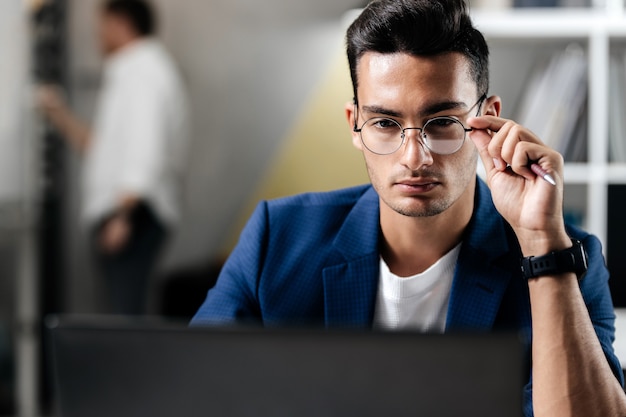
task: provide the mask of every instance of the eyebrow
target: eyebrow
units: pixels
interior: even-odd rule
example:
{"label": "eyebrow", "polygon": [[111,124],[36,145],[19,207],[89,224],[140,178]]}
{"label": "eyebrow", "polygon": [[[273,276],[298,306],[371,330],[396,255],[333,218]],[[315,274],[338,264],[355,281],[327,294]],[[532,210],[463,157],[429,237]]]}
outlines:
{"label": "eyebrow", "polygon": [[420,116],[425,116],[438,113],[443,111],[463,109],[468,109],[468,105],[464,102],[452,101],[446,101],[444,102],[439,102],[428,106],[421,112]]}
{"label": "eyebrow", "polygon": [[390,109],[387,109],[381,106],[373,105],[366,105],[361,107],[364,113],[378,114],[393,117],[401,117],[401,113],[395,111]]}
{"label": "eyebrow", "polygon": [[[419,112],[419,117],[424,117],[444,111],[462,109],[468,109],[467,103],[455,101],[445,101],[431,104],[427,106]],[[377,105],[364,105],[362,108],[363,112],[368,113],[400,118],[401,118],[403,113]]]}

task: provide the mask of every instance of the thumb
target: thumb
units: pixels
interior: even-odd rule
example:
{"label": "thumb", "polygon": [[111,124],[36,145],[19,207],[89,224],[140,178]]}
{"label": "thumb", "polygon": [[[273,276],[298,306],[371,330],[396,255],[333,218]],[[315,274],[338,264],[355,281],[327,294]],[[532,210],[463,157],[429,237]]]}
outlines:
{"label": "thumb", "polygon": [[[479,129],[474,129],[469,134],[470,138],[476,147],[482,162],[485,167],[486,172],[488,176],[490,176],[495,167],[495,159],[491,157],[488,150],[488,146],[492,138],[487,130]],[[497,163],[500,163],[499,159]]]}

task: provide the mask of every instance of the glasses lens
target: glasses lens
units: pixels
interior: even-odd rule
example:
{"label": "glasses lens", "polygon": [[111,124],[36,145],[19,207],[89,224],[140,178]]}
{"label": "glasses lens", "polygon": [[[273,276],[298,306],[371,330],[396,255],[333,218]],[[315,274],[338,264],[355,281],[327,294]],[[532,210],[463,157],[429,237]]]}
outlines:
{"label": "glasses lens", "polygon": [[428,121],[423,128],[423,134],[422,138],[426,146],[432,151],[439,154],[451,154],[457,151],[462,147],[465,137],[465,130],[462,124],[456,119],[448,117],[438,117]]}
{"label": "glasses lens", "polygon": [[391,119],[381,118],[374,118],[366,121],[361,130],[361,139],[363,143],[371,152],[379,154],[390,154],[396,151],[402,145],[402,128],[397,122]]}

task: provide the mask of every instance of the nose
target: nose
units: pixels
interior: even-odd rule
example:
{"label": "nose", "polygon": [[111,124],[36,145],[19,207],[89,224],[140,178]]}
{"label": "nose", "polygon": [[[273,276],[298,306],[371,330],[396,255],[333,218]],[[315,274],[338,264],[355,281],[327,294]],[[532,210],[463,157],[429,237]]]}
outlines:
{"label": "nose", "polygon": [[401,163],[413,171],[417,170],[424,166],[429,166],[433,164],[433,159],[431,151],[426,147],[422,140],[420,129],[405,129],[404,133],[405,137],[403,146],[400,150],[401,154]]}

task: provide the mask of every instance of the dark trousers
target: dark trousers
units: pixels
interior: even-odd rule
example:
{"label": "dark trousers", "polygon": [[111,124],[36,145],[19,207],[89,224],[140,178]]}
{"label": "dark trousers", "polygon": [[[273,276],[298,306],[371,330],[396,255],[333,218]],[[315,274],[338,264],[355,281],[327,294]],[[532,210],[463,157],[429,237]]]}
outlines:
{"label": "dark trousers", "polygon": [[133,210],[130,220],[132,225],[131,236],[125,246],[119,251],[113,254],[103,253],[98,243],[101,231],[106,221],[99,223],[94,229],[92,235],[92,246],[95,257],[96,265],[103,276],[108,287],[111,313],[116,314],[135,315],[145,313],[150,279],[155,267],[167,237],[167,232],[150,207],[146,204],[140,204]]}

